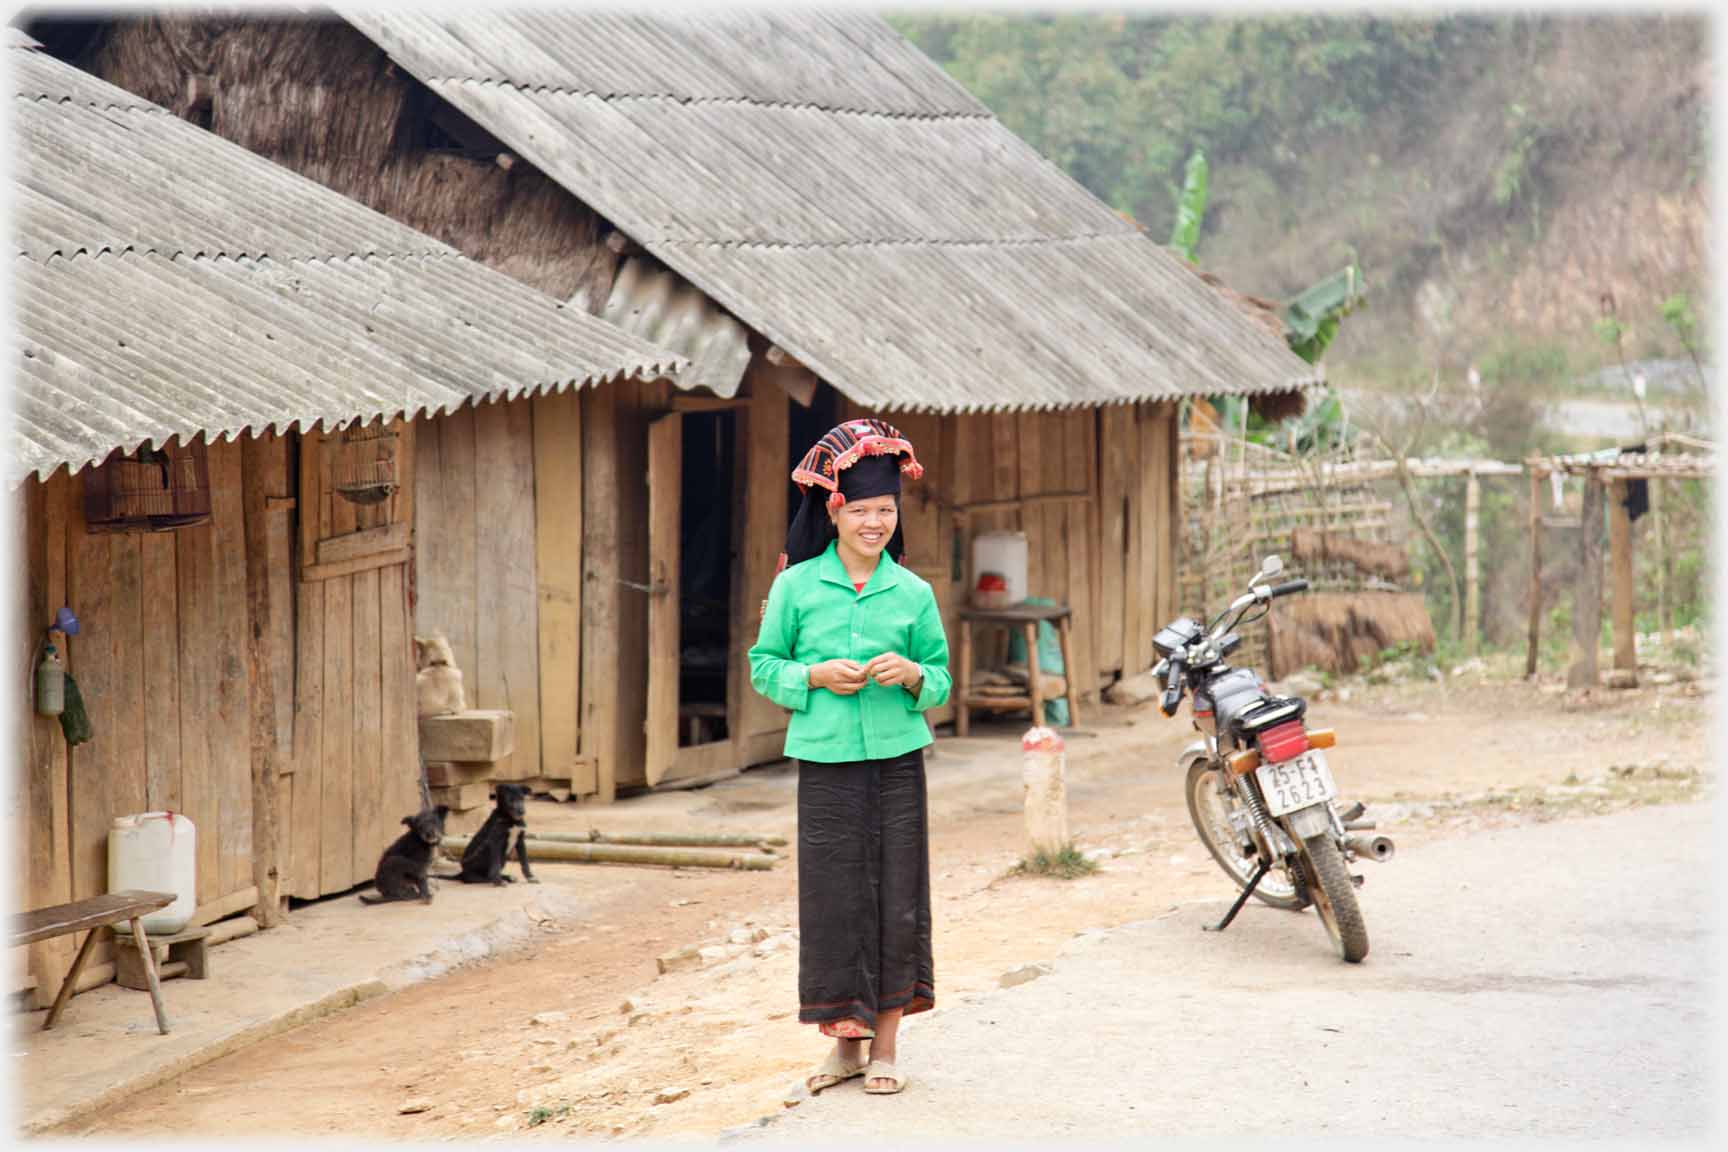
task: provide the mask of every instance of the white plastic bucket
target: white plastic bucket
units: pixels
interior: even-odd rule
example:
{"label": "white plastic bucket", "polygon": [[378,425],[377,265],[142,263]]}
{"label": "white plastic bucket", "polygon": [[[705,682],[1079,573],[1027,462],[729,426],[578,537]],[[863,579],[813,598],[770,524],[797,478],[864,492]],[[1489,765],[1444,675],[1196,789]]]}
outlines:
{"label": "white plastic bucket", "polygon": [[978,535],[973,541],[973,574],[994,572],[1002,575],[1007,585],[1007,603],[1019,604],[1031,594],[1028,588],[1028,541],[1024,532],[991,532]]}
{"label": "white plastic bucket", "polygon": [[184,814],[162,811],[114,817],[108,837],[108,891],[139,890],[174,893],[175,902],[142,918],[146,933],[169,935],[181,931],[196,911],[196,833],[193,823]]}

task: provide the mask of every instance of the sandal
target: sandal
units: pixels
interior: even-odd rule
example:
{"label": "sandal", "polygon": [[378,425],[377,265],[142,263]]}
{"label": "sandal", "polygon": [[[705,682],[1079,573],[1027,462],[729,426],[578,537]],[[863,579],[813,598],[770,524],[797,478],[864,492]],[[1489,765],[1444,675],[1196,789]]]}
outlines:
{"label": "sandal", "polygon": [[[864,1092],[871,1094],[897,1094],[905,1088],[908,1078],[898,1070],[895,1065],[882,1061],[871,1061],[863,1071],[865,1079]],[[891,1086],[885,1087],[871,1086],[873,1080],[887,1080]]]}
{"label": "sandal", "polygon": [[821,1065],[805,1079],[805,1086],[812,1096],[828,1088],[864,1074],[868,1063],[850,1064],[842,1059],[837,1049],[832,1049]]}

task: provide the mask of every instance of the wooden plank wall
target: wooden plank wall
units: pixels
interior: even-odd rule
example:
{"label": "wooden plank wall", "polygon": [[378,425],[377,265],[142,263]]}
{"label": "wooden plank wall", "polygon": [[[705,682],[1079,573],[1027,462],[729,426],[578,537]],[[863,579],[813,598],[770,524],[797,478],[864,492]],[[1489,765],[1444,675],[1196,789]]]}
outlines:
{"label": "wooden plank wall", "polygon": [[[36,907],[99,895],[107,890],[107,832],[113,816],[152,810],[175,809],[193,820],[198,834],[197,887],[199,908],[244,911],[255,899],[247,632],[246,549],[241,493],[242,445],[237,440],[208,447],[213,517],[207,524],[168,533],[90,533],[84,529],[82,476],[27,482],[22,491],[24,620],[22,660],[30,669],[43,628],[60,606],[69,605],[81,620],[81,634],[66,640],[65,663],[78,682],[94,730],[91,741],[68,751],[57,720],[30,715],[23,729],[25,771],[19,779],[24,816],[23,904]],[[67,938],[32,946],[28,961],[39,991],[51,997],[72,958],[72,942]],[[110,963],[112,944],[102,941],[89,963]]]}
{"label": "wooden plank wall", "polygon": [[449,638],[471,708],[509,709],[515,716],[515,753],[494,773],[497,780],[541,777],[539,581],[536,564],[535,445],[532,404],[527,400],[471,406],[423,423],[415,479],[414,523],[416,580],[415,631],[421,634],[441,631]]}

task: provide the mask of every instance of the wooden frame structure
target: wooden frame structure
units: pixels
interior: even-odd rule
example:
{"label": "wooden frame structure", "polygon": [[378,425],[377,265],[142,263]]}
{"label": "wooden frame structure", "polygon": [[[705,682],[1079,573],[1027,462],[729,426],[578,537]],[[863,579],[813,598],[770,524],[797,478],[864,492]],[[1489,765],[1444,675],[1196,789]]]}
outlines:
{"label": "wooden frame structure", "polygon": [[1637,449],[1626,448],[1532,459],[1525,464],[1530,480],[1531,587],[1525,676],[1536,675],[1541,621],[1540,573],[1541,569],[1540,484],[1552,474],[1580,477],[1584,480],[1578,547],[1580,579],[1573,621],[1572,659],[1566,680],[1572,689],[1598,686],[1603,574],[1600,534],[1605,500],[1609,533],[1610,606],[1615,684],[1631,688],[1637,684],[1636,607],[1632,521],[1628,507],[1631,483],[1713,478],[1716,469],[1715,448],[1709,440],[1666,432]]}

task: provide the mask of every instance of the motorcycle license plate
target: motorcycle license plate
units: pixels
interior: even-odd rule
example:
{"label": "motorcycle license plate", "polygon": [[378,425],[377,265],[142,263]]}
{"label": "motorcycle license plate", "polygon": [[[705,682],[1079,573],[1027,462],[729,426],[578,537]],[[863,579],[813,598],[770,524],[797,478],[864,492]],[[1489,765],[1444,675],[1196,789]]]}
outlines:
{"label": "motorcycle license plate", "polygon": [[1320,751],[1312,749],[1290,760],[1261,766],[1256,773],[1269,813],[1278,816],[1333,798],[1337,791],[1324,755]]}

